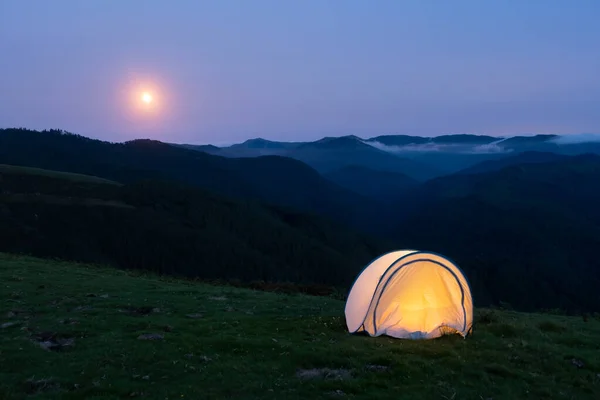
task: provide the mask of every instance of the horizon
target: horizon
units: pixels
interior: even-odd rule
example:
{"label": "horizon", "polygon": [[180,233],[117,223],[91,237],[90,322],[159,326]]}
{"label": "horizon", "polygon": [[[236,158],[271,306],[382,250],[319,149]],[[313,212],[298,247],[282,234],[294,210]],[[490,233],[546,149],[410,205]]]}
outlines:
{"label": "horizon", "polygon": [[473,134],[499,137],[544,134],[573,135],[597,131],[600,124],[600,84],[598,80],[600,29],[593,18],[600,12],[600,2],[580,0],[575,8],[565,1],[511,2],[462,0],[451,4],[416,1],[399,2],[382,0],[376,6],[356,0],[323,2],[310,0],[300,3],[229,0],[198,2],[183,0],[174,8],[156,1],[117,3],[58,0],[53,2],[5,0],[0,6],[0,51],[9,55],[0,66],[0,97],[0,125],[43,130],[55,127],[100,140],[120,142],[144,138],[173,143],[227,145],[255,138],[277,141],[314,141],[325,137],[399,135],[430,137],[458,134]]}
{"label": "horizon", "polygon": [[0,130],[21,129],[41,132],[46,131],[60,131],[67,134],[73,134],[96,140],[113,143],[122,143],[141,140],[149,140],[162,142],[167,144],[180,145],[207,146],[213,146],[222,148],[259,140],[275,143],[310,143],[329,138],[335,139],[354,136],[372,146],[379,148],[378,145],[386,146],[378,142],[368,142],[378,137],[395,136],[418,137],[432,139],[441,137],[456,136],[485,136],[497,138],[499,142],[509,138],[520,137],[550,136],[554,136],[558,138],[557,144],[593,143],[600,142],[600,133],[582,133],[560,134],[536,133],[513,135],[504,135],[500,136],[471,133],[441,134],[430,136],[395,134],[368,135],[364,136],[352,135],[327,136],[319,137],[315,139],[299,140],[275,140],[262,137],[249,137],[239,141],[229,142],[208,142],[204,143],[182,142],[165,141],[160,139],[145,137],[138,137],[125,140],[117,141],[89,136],[59,128],[49,128],[35,129],[27,127],[14,127],[0,127]]}

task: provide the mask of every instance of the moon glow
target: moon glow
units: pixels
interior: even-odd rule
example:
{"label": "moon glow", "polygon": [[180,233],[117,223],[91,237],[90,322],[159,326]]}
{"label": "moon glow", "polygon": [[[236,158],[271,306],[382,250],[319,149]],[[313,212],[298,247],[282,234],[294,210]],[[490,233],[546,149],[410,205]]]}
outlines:
{"label": "moon glow", "polygon": [[148,92],[143,92],[141,96],[141,99],[143,103],[148,104],[152,103],[153,99],[153,96]]}

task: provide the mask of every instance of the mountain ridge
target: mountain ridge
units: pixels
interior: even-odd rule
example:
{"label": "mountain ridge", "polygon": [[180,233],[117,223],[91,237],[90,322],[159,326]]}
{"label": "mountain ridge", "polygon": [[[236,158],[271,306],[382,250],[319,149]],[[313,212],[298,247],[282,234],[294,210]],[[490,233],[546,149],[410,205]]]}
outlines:
{"label": "mountain ridge", "polygon": [[401,173],[418,180],[423,181],[463,170],[483,161],[506,157],[523,152],[549,152],[574,155],[589,151],[600,155],[600,135],[575,136],[540,134],[531,135],[497,136],[470,134],[449,134],[430,137],[403,135],[384,135],[362,138],[355,135],[335,136],[327,136],[314,141],[298,142],[269,141],[265,139],[250,139],[242,143],[217,148],[194,148],[198,150],[233,158],[243,158],[267,155],[278,155],[301,160],[322,173],[328,173],[349,165],[358,164],[370,169]]}

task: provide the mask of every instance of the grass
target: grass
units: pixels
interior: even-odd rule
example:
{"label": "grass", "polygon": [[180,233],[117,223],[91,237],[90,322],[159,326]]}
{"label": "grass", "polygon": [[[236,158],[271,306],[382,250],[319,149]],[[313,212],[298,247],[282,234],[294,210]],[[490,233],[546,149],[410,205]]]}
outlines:
{"label": "grass", "polygon": [[[0,254],[0,399],[108,399],[131,398],[156,399],[270,399],[354,398],[359,399],[514,399],[527,398],[600,399],[600,320],[593,318],[572,317],[478,309],[474,335],[465,339],[456,336],[427,341],[411,341],[350,335],[345,331],[344,302],[330,298],[261,292],[238,288],[215,286],[97,267]],[[160,334],[162,339],[142,340],[137,337],[146,334]]]}
{"label": "grass", "polygon": [[102,184],[122,185],[118,183],[107,179],[94,176],[50,170],[31,167],[16,166],[12,165],[0,164],[0,173],[3,174],[26,175],[35,175],[68,180],[74,182],[80,182]]}

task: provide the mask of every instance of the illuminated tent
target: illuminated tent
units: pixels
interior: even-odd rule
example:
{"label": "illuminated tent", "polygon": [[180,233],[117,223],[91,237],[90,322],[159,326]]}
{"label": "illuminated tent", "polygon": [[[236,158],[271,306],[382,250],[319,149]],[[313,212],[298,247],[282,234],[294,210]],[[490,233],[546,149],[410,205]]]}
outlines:
{"label": "illuminated tent", "polygon": [[431,339],[448,334],[459,334],[465,338],[470,331],[473,321],[473,304],[469,286],[465,277],[457,266],[447,259],[437,254],[412,250],[404,250],[384,254],[370,263],[358,276],[352,287],[347,300],[345,310],[347,328],[351,333],[365,332],[371,336],[385,335],[397,338],[416,339]]}

